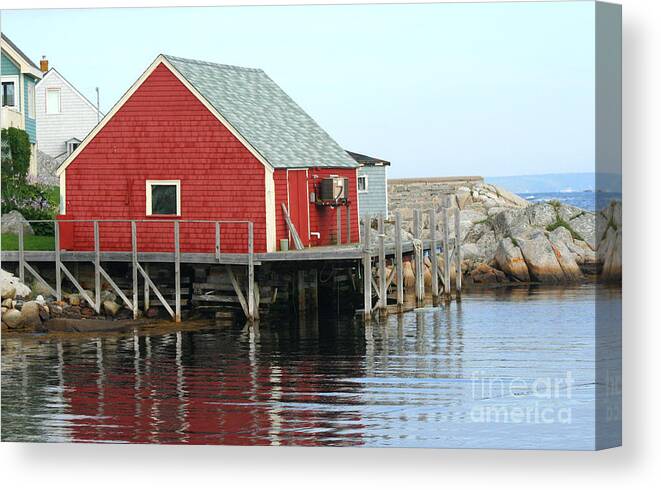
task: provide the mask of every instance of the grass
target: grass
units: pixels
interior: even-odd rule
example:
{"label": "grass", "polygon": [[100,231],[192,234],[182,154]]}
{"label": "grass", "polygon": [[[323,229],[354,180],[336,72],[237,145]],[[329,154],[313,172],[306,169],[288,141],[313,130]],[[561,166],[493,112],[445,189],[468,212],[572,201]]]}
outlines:
{"label": "grass", "polygon": [[[55,248],[55,241],[54,236],[46,236],[24,235],[24,249],[28,251],[53,251]],[[18,251],[18,236],[13,234],[3,233],[1,236],[0,248],[4,251]]]}
{"label": "grass", "polygon": [[560,227],[566,228],[570,233],[573,239],[583,240],[581,236],[572,229],[571,225],[561,218],[557,217],[555,222],[547,226],[546,229],[547,231],[551,232]]}

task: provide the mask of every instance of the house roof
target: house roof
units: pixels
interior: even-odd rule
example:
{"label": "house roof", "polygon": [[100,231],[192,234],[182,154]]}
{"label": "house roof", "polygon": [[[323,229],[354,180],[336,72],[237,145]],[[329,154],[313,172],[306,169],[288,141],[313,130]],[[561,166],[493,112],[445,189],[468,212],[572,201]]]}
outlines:
{"label": "house roof", "polygon": [[41,78],[41,72],[38,66],[23,52],[22,52],[4,33],[0,34],[2,40],[7,43],[10,49],[13,50],[16,55],[22,58],[22,62],[33,69],[28,72],[37,78]]}
{"label": "house roof", "polygon": [[347,150],[347,153],[357,162],[361,165],[366,166],[390,166],[390,162],[388,161],[358,153],[352,152]]}
{"label": "house roof", "polygon": [[345,167],[354,168],[359,165],[298,105],[261,69],[238,67],[163,55],[173,66],[255,149],[273,168],[328,167]]}

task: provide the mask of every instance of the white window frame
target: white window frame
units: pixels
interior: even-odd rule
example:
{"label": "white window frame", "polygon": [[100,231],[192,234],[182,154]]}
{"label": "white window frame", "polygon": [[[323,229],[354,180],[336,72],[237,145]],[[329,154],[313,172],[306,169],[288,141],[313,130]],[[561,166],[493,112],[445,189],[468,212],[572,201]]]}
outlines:
{"label": "white window frame", "polygon": [[[80,146],[81,142],[79,141],[69,141],[66,143],[67,149],[66,147],[67,153],[69,156],[79,146]],[[72,146],[76,145],[76,147],[75,148]]]}
{"label": "white window frame", "polygon": [[28,117],[32,119],[36,119],[36,88],[34,83],[28,81],[27,101],[28,107],[27,113]]}
{"label": "white window frame", "polygon": [[21,103],[20,105],[21,97],[21,92],[19,82],[19,76],[15,75],[9,75],[0,77],[0,82],[4,83],[5,82],[14,82],[14,106],[2,106],[7,107],[12,109],[15,111],[20,112]]}
{"label": "white window frame", "polygon": [[[181,185],[180,180],[146,180],[146,216],[181,216],[181,190],[180,192]],[[176,214],[172,215],[152,214],[152,185],[176,185]]]}
{"label": "white window frame", "polygon": [[[45,113],[48,115],[60,114],[62,111],[62,94],[60,88],[47,88],[45,92]],[[49,112],[48,96],[50,92],[56,92],[59,94],[58,101],[58,108],[57,112]]]}
{"label": "white window frame", "polygon": [[[368,176],[366,175],[358,175],[357,178],[357,188],[359,193],[363,193],[368,192]],[[364,179],[365,185],[364,184],[364,189],[360,189],[360,187],[359,183],[360,179]]]}

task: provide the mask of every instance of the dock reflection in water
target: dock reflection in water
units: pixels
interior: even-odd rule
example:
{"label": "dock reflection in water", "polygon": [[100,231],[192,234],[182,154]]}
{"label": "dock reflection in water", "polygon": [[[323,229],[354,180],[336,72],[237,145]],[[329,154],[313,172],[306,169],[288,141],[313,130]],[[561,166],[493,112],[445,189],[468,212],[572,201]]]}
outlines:
{"label": "dock reflection in water", "polygon": [[[503,289],[465,296],[463,303],[447,307],[422,309],[367,326],[348,320],[307,321],[301,325],[262,325],[258,327],[218,328],[212,325],[196,330],[92,338],[67,335],[2,339],[2,439],[6,441],[98,441],[109,442],[207,444],[555,448],[590,449],[594,443],[595,364],[594,357],[595,286],[556,289]],[[619,303],[619,289],[602,301]]]}

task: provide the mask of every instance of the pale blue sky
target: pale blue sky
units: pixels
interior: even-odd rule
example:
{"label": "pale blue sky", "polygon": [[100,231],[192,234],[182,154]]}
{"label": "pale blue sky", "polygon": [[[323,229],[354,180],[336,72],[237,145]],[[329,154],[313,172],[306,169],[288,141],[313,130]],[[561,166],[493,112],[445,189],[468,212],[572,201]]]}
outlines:
{"label": "pale blue sky", "polygon": [[262,68],[345,148],[393,161],[389,177],[448,175],[505,175],[594,171],[595,27],[593,2],[538,3],[181,8],[2,11],[2,31],[36,62],[44,54],[65,77],[94,101],[94,86],[100,86],[102,110],[108,110],[159,53],[232,64]]}

